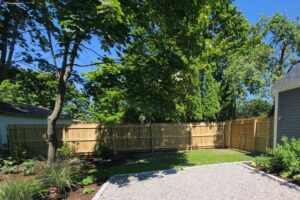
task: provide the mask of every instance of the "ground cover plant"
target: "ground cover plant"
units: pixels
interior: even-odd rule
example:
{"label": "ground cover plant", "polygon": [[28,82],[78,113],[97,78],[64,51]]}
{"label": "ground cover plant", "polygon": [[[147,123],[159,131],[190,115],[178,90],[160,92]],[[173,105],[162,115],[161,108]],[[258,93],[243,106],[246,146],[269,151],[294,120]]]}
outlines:
{"label": "ground cover plant", "polygon": [[277,174],[282,177],[290,179],[299,184],[300,182],[300,178],[299,180],[300,174],[300,140],[298,139],[293,138],[289,140],[286,136],[282,138],[282,143],[277,146],[277,148],[268,150],[268,154],[255,158],[255,159],[252,164],[252,166],[257,167],[268,172]]}

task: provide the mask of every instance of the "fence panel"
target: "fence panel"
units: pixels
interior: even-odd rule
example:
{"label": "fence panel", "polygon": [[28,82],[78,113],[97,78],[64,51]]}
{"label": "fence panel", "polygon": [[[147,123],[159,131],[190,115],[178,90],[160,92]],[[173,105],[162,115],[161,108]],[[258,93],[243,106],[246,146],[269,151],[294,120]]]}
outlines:
{"label": "fence panel", "polygon": [[225,143],[228,147],[243,150],[243,151],[256,152],[265,153],[268,148],[272,148],[273,144],[273,127],[274,125],[273,118],[252,118],[250,119],[241,119],[230,121],[226,121],[225,126]]}
{"label": "fence panel", "polygon": [[[193,123],[171,124],[166,123],[154,124],[130,124],[104,125],[92,123],[72,124],[66,127],[58,126],[56,130],[58,135],[59,146],[65,143],[75,147],[77,153],[86,154],[91,154],[97,151],[98,147],[102,145],[106,146],[114,150],[114,152],[149,152],[167,150],[182,150],[204,148],[209,148],[228,147],[253,152],[265,152],[267,148],[272,147],[273,141],[273,118],[256,118],[254,119],[248,119],[228,121],[224,123]],[[25,147],[32,155],[41,155],[45,156],[47,152],[47,144],[46,125],[10,125],[8,128],[10,148],[12,153],[19,146]]]}

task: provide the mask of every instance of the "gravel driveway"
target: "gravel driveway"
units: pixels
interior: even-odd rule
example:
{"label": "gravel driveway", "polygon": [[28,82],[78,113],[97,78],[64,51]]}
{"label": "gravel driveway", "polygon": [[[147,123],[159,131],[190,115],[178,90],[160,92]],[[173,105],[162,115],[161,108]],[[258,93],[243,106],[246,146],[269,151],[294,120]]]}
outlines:
{"label": "gravel driveway", "polygon": [[229,164],[224,164],[201,166],[186,168],[182,170],[167,170],[156,172],[141,173],[136,175],[126,176],[117,176],[111,179],[103,189],[94,198],[94,200],[180,200],[208,200],[224,199],[255,200],[274,200],[278,199],[283,200],[300,200],[300,191],[299,187],[295,187],[277,181],[263,174],[257,173],[239,163],[231,163]]}

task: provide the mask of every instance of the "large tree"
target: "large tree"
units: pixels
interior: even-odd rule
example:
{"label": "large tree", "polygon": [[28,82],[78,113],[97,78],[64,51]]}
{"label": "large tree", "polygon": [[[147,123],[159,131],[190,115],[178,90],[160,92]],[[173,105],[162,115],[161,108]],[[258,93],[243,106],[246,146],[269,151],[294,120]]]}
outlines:
{"label": "large tree", "polygon": [[[120,88],[117,84],[110,88],[118,87],[122,93],[125,103],[122,110],[125,121],[134,122],[140,121],[145,122],[177,122],[207,120],[216,120],[221,109],[220,102],[221,82],[227,63],[227,57],[246,42],[249,26],[247,22],[230,0],[222,1],[179,1],[175,3],[168,1],[140,1],[139,7],[133,7],[134,13],[132,20],[131,39],[121,58],[122,71],[115,76],[117,80],[123,81]],[[106,73],[91,72],[91,82],[101,84],[107,82],[107,78],[112,76],[102,76]],[[96,102],[101,102],[103,97],[94,93]],[[100,67],[99,71],[104,71]],[[102,75],[97,77],[97,73]]]}
{"label": "large tree", "polygon": [[85,66],[92,63],[81,64],[75,63],[81,51],[90,40],[94,37],[98,38],[100,47],[105,50],[107,50],[116,43],[121,43],[125,41],[127,28],[125,19],[121,4],[118,0],[50,0],[46,1],[37,1],[37,9],[39,13],[39,22],[44,30],[46,40],[44,44],[52,58],[51,67],[57,78],[57,87],[56,98],[52,114],[48,118],[48,129],[47,129],[49,149],[48,150],[48,162],[53,162],[55,159],[55,154],[57,146],[57,140],[55,130],[56,122],[60,115],[62,110],[66,94],[66,90],[67,84],[74,71],[74,66]]}

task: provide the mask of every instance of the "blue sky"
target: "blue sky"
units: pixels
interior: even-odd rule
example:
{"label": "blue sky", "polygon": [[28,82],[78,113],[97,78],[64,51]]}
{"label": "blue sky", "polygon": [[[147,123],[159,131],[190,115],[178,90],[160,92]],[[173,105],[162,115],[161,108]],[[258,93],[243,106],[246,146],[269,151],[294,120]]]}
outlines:
{"label": "blue sky", "polygon": [[300,16],[300,10],[299,12],[300,4],[300,0],[236,0],[234,3],[238,8],[251,23],[255,23],[256,22],[260,19],[260,15],[271,16],[275,13],[278,12],[282,13],[291,19],[296,19],[297,16]]}

